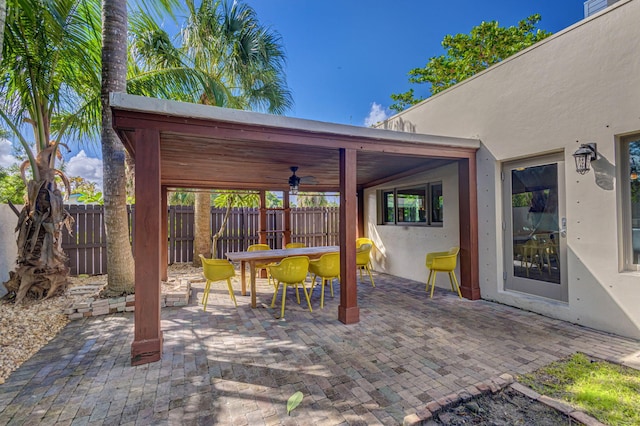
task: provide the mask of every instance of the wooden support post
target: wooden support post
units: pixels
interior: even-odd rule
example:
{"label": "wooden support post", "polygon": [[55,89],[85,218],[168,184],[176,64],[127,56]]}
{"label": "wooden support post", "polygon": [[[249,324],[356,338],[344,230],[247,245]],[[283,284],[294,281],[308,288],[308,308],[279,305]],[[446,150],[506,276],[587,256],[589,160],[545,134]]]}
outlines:
{"label": "wooden support post", "polygon": [[476,158],[474,152],[467,158],[458,160],[459,198],[459,218],[460,240],[460,287],[462,295],[466,298],[472,300],[480,299],[478,241],[478,218],[477,195]]}
{"label": "wooden support post", "polygon": [[161,211],[162,197],[160,159],[160,138],[159,131],[154,129],[144,129],[136,131],[136,162],[135,191],[136,200],[135,219],[135,290],[134,339],[131,349],[131,365],[139,365],[160,360],[162,353],[162,332],[160,327],[161,269],[161,248],[165,246],[161,240],[162,232],[161,222],[163,215]]}
{"label": "wooden support post", "polygon": [[287,243],[291,242],[291,218],[290,199],[290,195],[288,191],[284,191],[283,196],[283,236],[282,247],[284,248]]}
{"label": "wooden support post", "polygon": [[168,210],[168,192],[167,187],[163,186],[161,192],[161,229],[162,246],[161,251],[161,278],[164,282],[168,280]]}
{"label": "wooden support post", "polygon": [[364,213],[364,191],[361,189],[357,191],[357,237],[366,237],[364,226],[365,226]]}
{"label": "wooden support post", "polygon": [[356,251],[355,251],[357,202],[356,197],[356,182],[357,154],[355,150],[340,148],[340,207],[339,222],[341,283],[340,288],[340,302],[338,316],[339,321],[345,324],[351,324],[359,322],[359,309],[357,305]]}
{"label": "wooden support post", "polygon": [[[260,204],[259,211],[259,244],[267,244],[267,224],[266,191],[262,190],[259,193]],[[267,278],[267,272],[265,268],[260,271],[260,278]],[[246,292],[245,287],[243,287],[243,296]],[[252,298],[255,297],[252,292]]]}

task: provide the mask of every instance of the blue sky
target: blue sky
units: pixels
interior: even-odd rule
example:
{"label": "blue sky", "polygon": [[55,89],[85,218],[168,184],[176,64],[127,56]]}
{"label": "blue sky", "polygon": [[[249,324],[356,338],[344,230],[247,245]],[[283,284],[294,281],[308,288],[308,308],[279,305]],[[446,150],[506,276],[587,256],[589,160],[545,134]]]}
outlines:
{"label": "blue sky", "polygon": [[[377,0],[245,0],[256,12],[261,23],[280,33],[287,57],[286,76],[293,95],[294,105],[287,116],[361,126],[389,117],[390,94],[404,92],[413,86],[418,95],[427,95],[426,88],[409,84],[407,74],[410,69],[424,66],[430,57],[442,55],[441,41],[446,34],[466,33],[483,21],[497,20],[502,26],[510,26],[535,13],[541,14],[542,20],[537,27],[555,33],[581,20],[584,13],[583,0],[430,0],[397,0],[393,2]],[[78,175],[101,183],[102,171],[99,146],[84,145],[65,155],[67,173],[72,176]],[[10,160],[10,148],[0,140],[0,166]]]}

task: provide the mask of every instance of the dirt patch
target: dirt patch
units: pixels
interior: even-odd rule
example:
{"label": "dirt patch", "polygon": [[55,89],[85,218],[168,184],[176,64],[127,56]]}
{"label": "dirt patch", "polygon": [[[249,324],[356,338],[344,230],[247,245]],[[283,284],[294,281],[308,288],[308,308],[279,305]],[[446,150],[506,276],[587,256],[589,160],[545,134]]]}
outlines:
{"label": "dirt patch", "polygon": [[431,424],[456,426],[461,425],[493,425],[497,426],[528,425],[544,426],[577,425],[581,424],[568,416],[540,402],[531,399],[508,387],[495,394],[485,394],[437,413],[433,416]]}

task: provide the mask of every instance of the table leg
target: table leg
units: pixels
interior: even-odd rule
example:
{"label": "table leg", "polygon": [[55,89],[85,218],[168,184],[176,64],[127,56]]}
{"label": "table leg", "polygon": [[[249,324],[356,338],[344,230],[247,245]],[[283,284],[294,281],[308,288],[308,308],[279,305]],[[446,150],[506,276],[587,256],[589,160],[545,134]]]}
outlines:
{"label": "table leg", "polygon": [[252,308],[256,308],[256,270],[254,262],[249,262],[250,271],[251,301],[251,306]]}
{"label": "table leg", "polygon": [[240,266],[241,274],[241,292],[242,296],[246,296],[246,278],[245,269],[246,263],[245,261],[241,261],[241,268]]}

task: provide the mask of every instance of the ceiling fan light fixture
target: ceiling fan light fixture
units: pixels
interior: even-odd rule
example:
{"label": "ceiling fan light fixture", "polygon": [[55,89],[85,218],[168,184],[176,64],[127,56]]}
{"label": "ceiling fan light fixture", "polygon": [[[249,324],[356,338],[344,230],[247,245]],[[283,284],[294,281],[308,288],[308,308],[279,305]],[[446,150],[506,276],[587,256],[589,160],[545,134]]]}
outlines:
{"label": "ceiling fan light fixture", "polygon": [[297,195],[299,190],[300,178],[295,174],[298,168],[297,166],[293,166],[289,169],[294,173],[289,178],[288,184],[289,182],[290,191],[289,191],[291,195]]}

